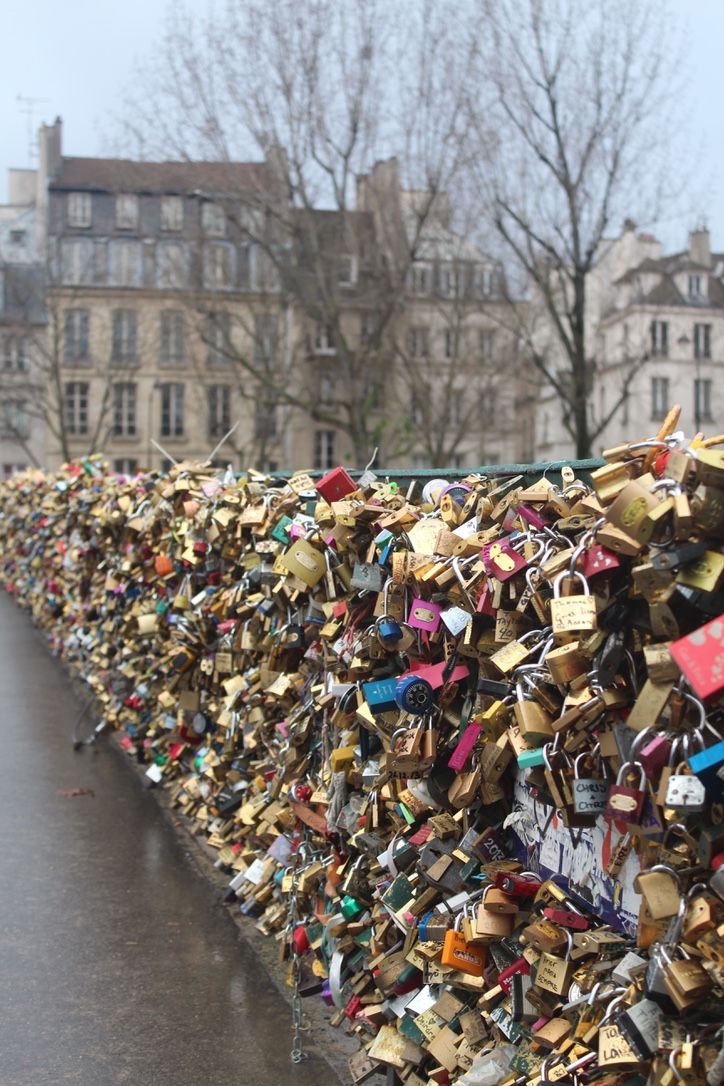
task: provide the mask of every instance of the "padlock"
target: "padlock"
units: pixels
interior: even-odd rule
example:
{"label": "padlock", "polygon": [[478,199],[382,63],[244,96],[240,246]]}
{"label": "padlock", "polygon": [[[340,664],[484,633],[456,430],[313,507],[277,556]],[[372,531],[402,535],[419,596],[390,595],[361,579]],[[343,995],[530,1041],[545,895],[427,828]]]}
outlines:
{"label": "padlock", "polygon": [[[598,629],[596,602],[583,575],[577,572],[570,573],[565,571],[556,577],[553,583],[554,597],[550,602],[551,624],[553,635],[557,642],[571,640],[570,635],[577,633],[590,633]],[[566,580],[576,580],[583,585],[583,594],[561,597],[561,587]]]}
{"label": "padlock", "polygon": [[486,908],[486,897],[497,888],[489,887],[484,890],[482,899],[476,910],[475,927],[477,939],[483,942],[491,942],[507,937],[513,932],[514,918],[511,913],[506,913],[493,909]]}
{"label": "padlock", "polygon": [[566,946],[570,938],[570,933],[564,930],[547,920],[540,919],[534,921],[523,928],[519,938],[524,945],[529,945],[542,952],[554,952]]}
{"label": "padlock", "polygon": [[419,598],[413,598],[411,603],[407,621],[410,627],[429,633],[435,633],[440,626],[442,609],[441,605]]}
{"label": "padlock", "polygon": [[409,729],[400,729],[393,733],[390,741],[391,747],[390,752],[387,757],[387,771],[394,776],[413,776],[418,770],[422,761],[422,752],[423,730],[421,726]]}
{"label": "padlock", "polygon": [[296,539],[283,554],[283,561],[286,568],[309,587],[314,587],[324,575],[326,570],[326,563],[323,554],[318,550],[306,539]]}
{"label": "padlock", "polygon": [[618,1024],[614,1019],[623,1001],[623,995],[619,995],[610,1002],[598,1027],[597,1045],[598,1057],[598,1067],[603,1069],[611,1067],[633,1067],[640,1063],[640,1057],[635,1053]]}
{"label": "padlock", "polygon": [[724,799],[724,741],[720,741],[705,749],[689,756],[688,763],[692,772],[703,784],[712,803],[721,803]]}
{"label": "padlock", "polygon": [[673,952],[665,947],[663,951],[665,962],[663,969],[665,987],[677,1010],[682,1011],[702,1001],[712,989],[712,980],[699,961],[690,958],[682,948],[678,948],[679,957],[675,957]]}
{"label": "padlock", "polygon": [[[646,778],[644,770],[640,763],[634,762],[626,762],[622,766],[617,777],[616,782],[611,788],[609,792],[605,813],[605,818],[631,823],[637,823],[641,816],[646,796],[645,788]],[[628,786],[625,782],[638,768],[639,787]]]}
{"label": "padlock", "polygon": [[628,1043],[641,1061],[649,1061],[659,1048],[659,1027],[663,1017],[662,1008],[652,1000],[642,999],[615,1015],[615,1022]]}
{"label": "padlock", "polygon": [[455,921],[454,927],[446,932],[441,957],[441,964],[476,977],[482,977],[486,961],[486,950],[485,946],[468,943],[460,929],[463,914],[459,914]]}
{"label": "padlock", "polygon": [[634,879],[634,889],[643,896],[652,919],[659,920],[678,915],[681,902],[681,884],[680,879],[676,871],[662,864],[657,864],[650,868],[639,872]]}
{"label": "padlock", "polygon": [[330,504],[341,500],[358,488],[348,473],[341,467],[336,467],[326,474],[314,484],[321,495]]}
{"label": "padlock", "polygon": [[574,774],[571,783],[573,798],[573,808],[576,815],[590,816],[594,819],[606,810],[609,787],[606,780],[590,777],[579,777],[580,767],[583,762],[589,761],[595,753],[595,749],[591,754],[585,752],[579,755],[574,761]]}
{"label": "padlock", "polygon": [[665,806],[687,814],[699,812],[703,810],[706,804],[706,790],[702,781],[691,773],[687,773],[685,763],[680,763],[673,774],[668,778],[665,799]]}
{"label": "padlock", "polygon": [[681,928],[681,935],[685,943],[693,946],[707,932],[715,929],[716,923],[714,903],[712,899],[706,896],[707,886],[703,883],[698,883],[689,888],[685,898],[686,906]]}
{"label": "padlock", "polygon": [[432,709],[434,702],[434,691],[432,685],[424,678],[413,673],[402,677],[397,682],[395,692],[395,703],[401,709],[414,715],[426,715]]}
{"label": "padlock", "polygon": [[537,965],[534,977],[534,983],[538,988],[542,988],[556,995],[562,995],[567,991],[573,969],[571,954],[573,947],[573,938],[569,931],[562,932],[566,938],[567,950],[563,958],[559,957],[548,951],[543,951]]}

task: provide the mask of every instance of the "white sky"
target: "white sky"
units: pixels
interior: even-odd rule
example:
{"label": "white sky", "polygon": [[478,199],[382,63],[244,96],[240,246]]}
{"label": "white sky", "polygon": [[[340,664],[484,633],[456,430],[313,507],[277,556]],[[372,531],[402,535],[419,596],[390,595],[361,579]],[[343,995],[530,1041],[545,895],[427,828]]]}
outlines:
{"label": "white sky", "polygon": [[[107,153],[108,133],[112,129],[124,86],[128,83],[134,59],[144,55],[162,25],[167,0],[26,0],[11,0],[3,21],[3,58],[0,70],[0,202],[7,200],[6,168],[29,166],[27,119],[16,96],[21,95],[44,100],[33,107],[34,129],[41,120],[51,122],[58,113],[64,121],[64,152],[71,155],[92,156]],[[724,250],[724,0],[673,0],[674,12],[688,23],[689,57],[687,112],[691,127],[691,146],[697,149],[695,199],[682,200],[681,212],[658,229],[668,247],[682,248],[693,219],[703,220],[711,227],[713,248]],[[212,0],[195,0],[194,9],[209,5]]]}

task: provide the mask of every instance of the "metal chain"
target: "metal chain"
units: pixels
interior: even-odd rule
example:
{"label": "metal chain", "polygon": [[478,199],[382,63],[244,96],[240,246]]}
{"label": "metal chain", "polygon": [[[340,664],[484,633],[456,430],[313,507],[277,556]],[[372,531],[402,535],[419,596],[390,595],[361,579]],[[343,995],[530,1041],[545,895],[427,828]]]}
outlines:
{"label": "metal chain", "polygon": [[297,894],[298,890],[298,879],[307,865],[305,864],[293,871],[291,891],[289,895],[288,920],[285,934],[289,941],[292,963],[291,977],[293,990],[292,995],[292,1020],[293,1040],[290,1055],[291,1061],[297,1065],[309,1056],[303,1051],[302,1032],[309,1028],[306,1022],[301,1005],[300,984],[302,971],[301,960],[294,941],[294,932],[298,922]]}

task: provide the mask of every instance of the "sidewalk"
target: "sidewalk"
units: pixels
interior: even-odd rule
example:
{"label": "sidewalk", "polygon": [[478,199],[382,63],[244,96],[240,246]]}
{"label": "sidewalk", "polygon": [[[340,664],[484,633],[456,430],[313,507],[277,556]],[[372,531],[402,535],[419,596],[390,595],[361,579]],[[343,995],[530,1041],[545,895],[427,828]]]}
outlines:
{"label": "sidewalk", "polygon": [[[69,737],[79,707],[61,665],[46,653],[41,637],[10,599],[0,592],[0,687],[2,755],[0,810],[0,1086],[46,1086],[70,1083],[80,1086],[313,1086],[336,1086],[338,1080],[325,1061],[315,1054],[298,1066],[290,1064],[291,1012],[219,904],[210,885],[187,859],[182,844],[158,806],[110,743],[74,754]],[[94,794],[68,795],[74,789],[90,789]]]}

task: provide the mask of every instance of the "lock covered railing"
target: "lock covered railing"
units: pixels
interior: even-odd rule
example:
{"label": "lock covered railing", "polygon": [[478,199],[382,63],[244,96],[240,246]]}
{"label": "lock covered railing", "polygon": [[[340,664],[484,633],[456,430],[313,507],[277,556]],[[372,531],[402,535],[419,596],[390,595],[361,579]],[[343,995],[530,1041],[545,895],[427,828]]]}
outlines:
{"label": "lock covered railing", "polygon": [[104,722],[214,850],[229,879],[227,901],[282,944],[293,994],[292,1059],[304,1058],[303,998],[321,997],[337,1024],[360,1038],[348,1074],[358,1084],[381,1072],[408,1084],[649,1083],[721,1083],[722,989],[724,982],[724,553],[724,439],[684,438],[674,413],[653,440],[618,446],[593,463],[494,466],[467,474],[418,473],[419,491],[410,491],[405,473],[245,476],[184,463],[165,475],[114,476],[97,457],[50,474],[30,470],[0,484],[0,561],[4,585],[46,633],[50,645],[94,690]]}

